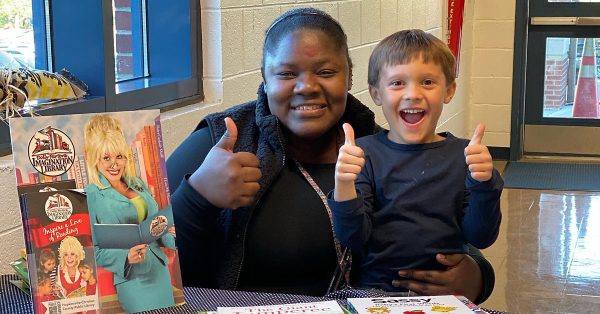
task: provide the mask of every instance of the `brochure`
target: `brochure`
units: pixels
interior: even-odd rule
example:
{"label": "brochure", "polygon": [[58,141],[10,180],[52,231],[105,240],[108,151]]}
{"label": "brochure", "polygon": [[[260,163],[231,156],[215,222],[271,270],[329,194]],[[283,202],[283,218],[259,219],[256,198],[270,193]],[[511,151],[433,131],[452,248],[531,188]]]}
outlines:
{"label": "brochure", "polygon": [[[24,209],[25,207],[23,203],[23,195],[27,193],[37,192],[54,191],[62,190],[67,189],[76,189],[76,184],[74,180],[64,180],[66,181],[49,182],[39,183],[27,185],[23,185],[17,186],[17,191],[19,195],[19,200],[21,209]],[[22,211],[21,212],[22,223],[24,231],[25,243],[26,247],[25,248],[26,254],[32,254],[30,245],[31,241],[26,237],[31,234],[28,229],[29,225],[27,222],[28,218],[28,211]]]}
{"label": "brochure", "polygon": [[[96,276],[100,313],[137,312],[165,308],[184,304],[183,287],[175,243],[160,121],[159,110],[138,110],[138,111],[95,114],[78,114],[51,116],[21,117],[10,119],[11,138],[17,185],[20,193],[35,194],[40,186],[49,185],[59,193],[76,187],[85,204],[85,213],[90,218],[78,224],[81,231],[86,224],[90,231],[90,242],[80,241],[86,250],[86,258],[95,258],[90,272]],[[39,259],[36,255],[46,248],[31,245],[40,239],[40,219],[38,214],[32,214],[32,200],[20,204],[27,247],[27,261]],[[56,234],[78,237],[64,226],[65,230],[55,230]],[[58,259],[57,243],[45,244],[56,254]],[[51,215],[64,218],[69,216],[62,210]],[[68,296],[53,291],[52,297],[59,299]],[[71,309],[77,312],[87,312],[80,309]],[[55,201],[60,202],[63,198],[55,197]],[[152,285],[138,284],[151,281]],[[52,290],[57,290],[52,280]],[[142,269],[153,269],[149,273]],[[24,191],[30,188],[36,192]],[[36,274],[30,271],[30,277]],[[70,313],[68,309],[61,313]]]}
{"label": "brochure", "polygon": [[291,304],[269,305],[261,306],[239,307],[217,307],[217,314],[263,314],[267,313],[272,314],[300,314],[304,313],[308,314],[310,313],[315,314],[319,313],[322,314],[344,314],[344,312],[336,301],[324,301],[320,302],[315,302]]}
{"label": "brochure", "polygon": [[359,314],[437,314],[441,313],[464,314],[473,314],[474,310],[466,306],[460,299],[453,295],[444,295],[440,296],[421,296],[399,297],[363,298],[349,298],[348,303],[351,308]]}
{"label": "brochure", "polygon": [[26,193],[22,195],[22,210],[28,214],[26,222],[28,233],[26,239],[27,245],[31,250],[27,258],[27,267],[34,309],[35,313],[45,313],[54,311],[61,313],[73,313],[82,312],[95,313],[99,308],[98,294],[96,289],[94,247],[92,241],[92,234],[85,197],[82,192],[71,190]]}

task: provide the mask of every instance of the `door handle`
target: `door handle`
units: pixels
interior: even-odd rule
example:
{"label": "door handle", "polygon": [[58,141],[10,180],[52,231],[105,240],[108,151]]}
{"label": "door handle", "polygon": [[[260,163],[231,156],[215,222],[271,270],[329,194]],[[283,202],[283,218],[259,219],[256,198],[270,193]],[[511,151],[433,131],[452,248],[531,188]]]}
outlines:
{"label": "door handle", "polygon": [[581,26],[600,26],[600,17],[578,17],[577,20],[576,25]]}
{"label": "door handle", "polygon": [[563,25],[586,26],[600,26],[600,17],[531,17],[530,22],[531,25]]}

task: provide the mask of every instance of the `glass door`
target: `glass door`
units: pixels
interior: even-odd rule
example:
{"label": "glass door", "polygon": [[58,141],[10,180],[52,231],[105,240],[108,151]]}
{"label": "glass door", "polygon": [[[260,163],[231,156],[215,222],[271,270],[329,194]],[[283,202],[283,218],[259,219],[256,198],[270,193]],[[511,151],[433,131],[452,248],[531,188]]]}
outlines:
{"label": "glass door", "polygon": [[551,1],[529,0],[524,87],[524,121],[522,131],[522,156],[565,156],[600,157],[600,109],[599,105],[600,75],[600,0],[575,1],[561,0]]}

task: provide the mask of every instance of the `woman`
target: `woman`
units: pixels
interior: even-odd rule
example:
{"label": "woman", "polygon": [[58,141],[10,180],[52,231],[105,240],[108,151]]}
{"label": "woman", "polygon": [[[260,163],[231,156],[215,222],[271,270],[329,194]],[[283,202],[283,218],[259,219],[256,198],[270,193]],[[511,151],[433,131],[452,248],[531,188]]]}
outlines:
{"label": "woman", "polygon": [[[136,177],[127,160],[129,149],[120,122],[107,115],[96,115],[89,120],[85,127],[84,139],[87,170],[90,184],[86,188],[88,206],[96,222],[100,224],[137,224],[158,211],[158,206],[144,182]],[[98,265],[114,273],[114,282],[121,305],[125,311],[129,313],[174,306],[173,294],[167,256],[161,249],[162,246],[175,250],[175,240],[172,233],[167,233],[158,240],[149,244],[141,244],[128,249],[107,249],[96,246],[95,251]]]}
{"label": "woman", "polygon": [[78,239],[72,236],[66,236],[61,242],[58,250],[59,252],[59,263],[57,267],[56,275],[55,288],[60,298],[80,297],[85,295],[85,290],[86,282],[82,280],[82,276],[78,269],[79,264],[85,257],[85,252],[81,244]]}
{"label": "woman", "polygon": [[[170,157],[167,163],[171,186],[175,222],[178,227],[178,246],[184,284],[228,289],[322,295],[326,292],[335,269],[342,256],[342,251],[334,236],[324,197],[334,187],[334,170],[339,147],[345,142],[341,126],[346,121],[355,127],[356,137],[372,134],[377,128],[373,113],[349,93],[351,86],[351,64],[345,35],[340,25],[327,14],[317,9],[306,8],[288,11],[272,23],[266,33],[261,69],[263,80],[255,100],[206,117]],[[481,303],[490,294],[493,287],[493,269],[478,252],[470,256],[459,254],[439,256],[440,262],[449,267],[443,271],[407,271],[394,283],[421,294],[460,293]]]}

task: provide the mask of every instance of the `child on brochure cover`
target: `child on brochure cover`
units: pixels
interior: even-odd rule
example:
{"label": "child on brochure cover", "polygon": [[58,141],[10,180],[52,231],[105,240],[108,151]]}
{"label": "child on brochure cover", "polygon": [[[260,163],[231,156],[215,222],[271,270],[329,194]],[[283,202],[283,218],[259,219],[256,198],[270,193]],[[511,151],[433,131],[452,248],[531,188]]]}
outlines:
{"label": "child on brochure cover", "polygon": [[335,172],[335,190],[328,200],[332,210],[335,230],[343,245],[350,247],[359,260],[354,284],[364,287],[378,288],[389,291],[404,291],[394,279],[398,274],[403,277],[405,269],[439,269],[442,265],[435,260],[438,252],[448,253],[467,252],[466,242],[478,248],[487,248],[496,240],[501,219],[500,198],[503,182],[498,172],[494,169],[489,151],[481,142],[485,126],[479,124],[471,141],[458,138],[448,132],[440,133],[435,132],[444,104],[450,102],[456,90],[454,57],[444,42],[420,30],[406,30],[392,34],[379,43],[370,57],[368,78],[370,94],[375,103],[382,108],[390,129],[354,141],[354,131],[349,124],[343,125],[346,141],[340,149]]}
{"label": "child on brochure cover", "polygon": [[56,280],[56,256],[54,252],[51,248],[47,248],[40,251],[39,262],[39,269],[44,273],[48,275],[50,279],[53,287]]}
{"label": "child on brochure cover", "polygon": [[78,268],[81,274],[82,279],[86,284],[86,295],[91,295],[96,294],[97,288],[97,282],[96,278],[94,274],[94,267],[89,262],[85,261],[78,266]]}
{"label": "child on brochure cover", "polygon": [[43,272],[39,272],[37,279],[37,284],[34,296],[34,300],[35,304],[34,303],[36,313],[46,313],[47,307],[42,303],[45,302],[52,301],[56,299],[53,293],[52,283],[50,277],[47,273]]}
{"label": "child on brochure cover", "polygon": [[[135,172],[127,161],[129,150],[120,121],[108,115],[95,115],[86,124],[84,134],[85,152],[89,184],[86,188],[88,205],[93,221],[102,224],[126,223],[137,224],[158,211],[158,205],[142,180],[135,176]],[[175,250],[174,226],[155,243],[136,245],[129,249],[108,249],[97,246],[95,248],[97,264],[114,273],[114,283],[122,308],[128,313],[175,306],[168,264],[168,257],[160,248],[164,247]]]}

